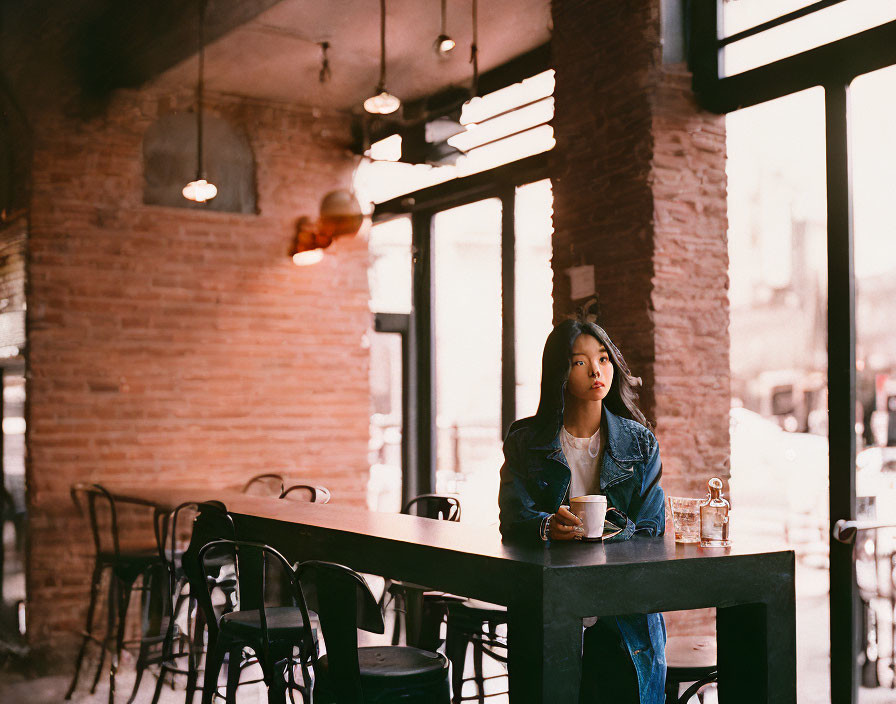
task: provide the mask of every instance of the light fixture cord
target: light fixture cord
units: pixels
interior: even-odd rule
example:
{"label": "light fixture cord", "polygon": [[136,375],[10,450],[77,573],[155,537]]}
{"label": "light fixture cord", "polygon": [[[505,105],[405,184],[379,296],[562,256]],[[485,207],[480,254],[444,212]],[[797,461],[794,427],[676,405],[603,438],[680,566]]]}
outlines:
{"label": "light fixture cord", "polygon": [[380,65],[380,73],[379,86],[383,89],[385,88],[386,68],[386,0],[380,0],[381,12],[380,35],[381,50]]}
{"label": "light fixture cord", "polygon": [[441,0],[441,21],[440,36],[446,36],[446,10],[447,0]]}
{"label": "light fixture cord", "polygon": [[203,109],[204,75],[204,24],[205,18],[206,0],[199,0],[199,30],[198,34],[199,40],[198,65],[197,100],[197,180],[204,178],[203,157],[203,119],[202,115]]}
{"label": "light fixture cord", "polygon": [[478,82],[479,78],[478,59],[478,4],[477,0],[472,0],[472,35],[471,54],[470,61],[473,66],[472,93],[472,97],[478,96]]}

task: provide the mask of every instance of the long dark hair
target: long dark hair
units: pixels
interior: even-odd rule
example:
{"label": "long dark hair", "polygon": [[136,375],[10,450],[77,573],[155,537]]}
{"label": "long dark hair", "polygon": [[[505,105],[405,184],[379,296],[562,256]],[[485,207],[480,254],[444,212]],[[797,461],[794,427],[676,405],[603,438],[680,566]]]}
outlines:
{"label": "long dark hair", "polygon": [[553,437],[559,429],[562,419],[564,392],[571,368],[571,357],[573,344],[580,335],[587,334],[597,339],[606,349],[614,369],[613,380],[603,404],[615,415],[633,420],[649,428],[648,422],[636,403],[638,396],[636,388],[641,385],[641,379],[632,375],[621,353],[604,329],[594,323],[570,319],[557,324],[549,335],[545,344],[542,363],[541,394],[535,418],[540,435]]}

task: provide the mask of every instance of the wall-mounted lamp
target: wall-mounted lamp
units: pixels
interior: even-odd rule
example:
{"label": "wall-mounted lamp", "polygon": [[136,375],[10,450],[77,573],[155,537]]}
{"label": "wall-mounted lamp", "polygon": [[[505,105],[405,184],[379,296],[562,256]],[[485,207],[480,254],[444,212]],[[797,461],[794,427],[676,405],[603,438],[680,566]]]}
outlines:
{"label": "wall-mounted lamp", "polygon": [[294,263],[298,265],[308,265],[318,263],[323,257],[323,251],[338,237],[355,235],[360,229],[364,218],[358,199],[348,190],[336,190],[325,195],[321,202],[318,221],[314,222],[306,215],[297,220],[295,239],[290,253]]}

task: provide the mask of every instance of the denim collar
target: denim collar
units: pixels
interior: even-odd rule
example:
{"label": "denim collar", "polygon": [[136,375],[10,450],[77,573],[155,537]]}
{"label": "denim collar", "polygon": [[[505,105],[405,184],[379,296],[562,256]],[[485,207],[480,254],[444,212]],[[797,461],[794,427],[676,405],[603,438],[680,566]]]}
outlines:
{"label": "denim collar", "polygon": [[[616,415],[604,406],[602,413],[602,422],[606,423],[607,437],[607,451],[614,461],[618,463],[629,463],[646,460],[633,430]],[[562,459],[560,432],[562,425],[562,417],[551,442],[532,446],[532,450],[550,451],[549,457],[553,459]]]}

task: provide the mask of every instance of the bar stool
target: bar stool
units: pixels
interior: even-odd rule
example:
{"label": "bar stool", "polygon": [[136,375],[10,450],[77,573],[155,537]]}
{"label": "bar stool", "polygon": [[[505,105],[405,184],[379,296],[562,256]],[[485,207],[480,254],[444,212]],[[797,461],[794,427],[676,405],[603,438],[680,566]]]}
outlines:
{"label": "bar stool", "polygon": [[[698,691],[705,685],[718,680],[715,636],[668,636],[666,643],[666,653],[667,671],[665,691],[665,704],[686,704],[696,693],[700,702],[703,702],[703,693]],[[683,694],[678,695],[682,683],[692,683]]]}
{"label": "bar stool", "polygon": [[241,488],[242,493],[259,496],[271,496],[278,497],[282,495],[285,487],[285,481],[284,476],[278,473],[263,473],[252,477]]}
{"label": "bar stool", "polygon": [[[101,674],[107,649],[111,651],[109,703],[114,704],[116,678],[121,652],[125,645],[125,622],[131,594],[138,579],[142,577],[142,586],[137,590],[143,592],[144,598],[160,599],[159,588],[163,581],[164,567],[156,549],[136,550],[122,550],[120,546],[118,512],[114,498],[109,491],[97,483],[74,483],[70,491],[73,502],[82,515],[86,506],[95,552],[85,629],[77,655],[74,674],[65,696],[66,700],[70,699],[76,688],[88,643],[94,641],[101,647],[100,660],[89,692],[94,693]],[[93,634],[93,622],[104,573],[109,573],[109,588],[106,602],[107,620],[105,635],[100,639]]]}
{"label": "bar stool", "polygon": [[307,501],[313,503],[329,503],[331,495],[327,488],[319,485],[296,484],[283,488],[278,498],[296,501]]}
{"label": "bar stool", "polygon": [[[507,612],[505,608],[497,605],[472,599],[447,604],[447,634],[445,652],[452,665],[452,704],[475,699],[481,704],[488,697],[507,693],[503,691],[485,694],[485,681],[507,676],[507,672],[486,676],[483,669],[484,656],[506,665],[507,661],[507,644],[506,633],[500,634],[498,629],[507,625]],[[473,648],[473,676],[465,676],[466,653],[471,644]],[[468,681],[476,683],[477,693],[471,696],[463,696],[463,684]]]}
{"label": "bar stool", "polygon": [[[151,703],[158,703],[165,678],[175,675],[186,675],[186,702],[191,702],[197,687],[200,659],[203,652],[203,638],[206,626],[203,611],[199,608],[194,594],[190,591],[182,563],[183,553],[191,538],[193,522],[200,509],[219,514],[224,531],[232,538],[232,526],[223,504],[214,500],[206,503],[187,502],[178,506],[172,511],[157,510],[155,517],[157,548],[168,572],[168,591],[165,602],[165,610],[158,625],[159,636],[144,639],[136,663],[136,679],[129,704],[135,699],[143,672],[149,665],[159,664],[159,671]],[[236,577],[227,573],[227,560],[219,560],[216,564],[216,574],[209,576],[209,586],[219,589],[225,594],[226,609],[231,609],[235,601]],[[179,665],[181,659],[186,659],[186,666]]]}
{"label": "bar stool", "polygon": [[[310,701],[310,690],[313,680],[309,669],[316,652],[316,632],[307,609],[296,605],[304,603],[299,589],[295,570],[279,552],[267,545],[239,540],[219,539],[205,544],[196,553],[193,574],[197,566],[203,579],[191,581],[191,587],[195,586],[200,607],[204,611],[209,631],[209,647],[206,662],[202,704],[211,704],[217,689],[217,678],[225,656],[229,656],[226,697],[228,702],[234,701],[241,671],[239,661],[245,648],[250,648],[262,670],[270,701],[285,701],[287,688],[300,690],[303,701]],[[222,549],[233,556],[239,595],[238,608],[216,619],[209,587],[209,560],[217,564],[222,553],[212,556],[209,551]],[[266,606],[265,601],[265,577],[269,563],[278,565],[286,577],[291,589],[294,604],[287,606]],[[295,682],[294,668],[297,664],[301,668],[302,683]],[[298,658],[294,654],[294,649],[298,649]]]}
{"label": "bar stool", "polygon": [[[402,625],[402,614],[404,614],[405,638],[407,644],[433,650],[439,647],[439,634],[440,626],[447,614],[447,601],[461,601],[461,597],[455,597],[439,592],[433,592],[426,587],[386,578],[381,601],[381,610],[385,611],[387,595],[391,596],[395,614],[392,638],[392,645],[399,644]],[[459,522],[461,517],[461,507],[459,499],[453,496],[433,494],[423,494],[412,499],[402,508],[402,513],[432,519]]]}
{"label": "bar stool", "polygon": [[449,704],[448,674],[449,666],[447,659],[439,653],[408,646],[380,646],[358,647],[358,629],[373,633],[384,633],[385,625],[378,603],[361,575],[345,566],[321,561],[306,561],[299,564],[297,572],[304,600],[300,602],[305,623],[310,623],[309,607],[318,614],[327,653],[312,660],[316,680],[314,690],[315,701],[327,704],[388,704],[399,701],[403,704]]}

